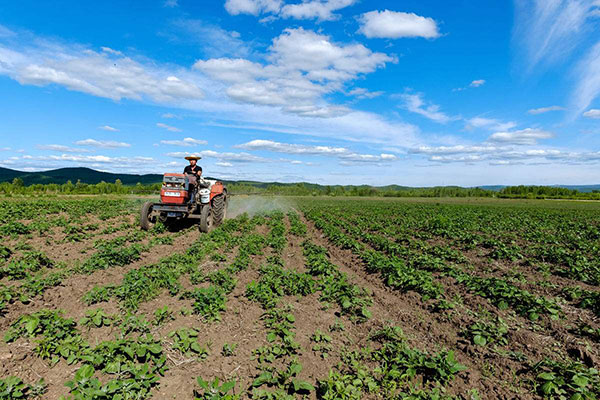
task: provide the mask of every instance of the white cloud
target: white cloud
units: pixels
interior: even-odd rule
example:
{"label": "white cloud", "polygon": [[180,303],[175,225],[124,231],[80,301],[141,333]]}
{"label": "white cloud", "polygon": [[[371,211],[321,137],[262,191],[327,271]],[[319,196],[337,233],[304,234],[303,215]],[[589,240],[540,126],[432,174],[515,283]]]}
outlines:
{"label": "white cloud", "polygon": [[370,99],[378,97],[384,94],[384,92],[382,91],[374,91],[372,92],[364,88],[360,88],[358,87],[353,89],[348,92],[348,95],[358,97],[356,98],[362,99],[366,99],[366,98]]}
{"label": "white cloud", "polygon": [[79,155],[63,154],[59,156],[55,155],[35,156],[25,155],[21,158],[25,160],[48,161],[63,161],[81,163],[119,164],[125,164],[132,167],[138,163],[154,163],[157,161],[150,157],[143,157],[139,156],[131,157],[112,157],[101,155]]}
{"label": "white cloud", "polygon": [[528,66],[527,70],[530,74],[535,67],[547,67],[551,65],[559,65],[568,61],[569,65],[574,66],[570,75],[575,81],[570,101],[571,117],[576,117],[588,107],[594,99],[600,95],[600,43],[597,38],[600,3],[596,0],[515,0],[516,11],[515,28],[513,34],[513,40],[522,52],[515,59],[524,61]]}
{"label": "white cloud", "polygon": [[119,131],[119,130],[113,127],[108,125],[103,125],[105,126],[101,126],[97,129],[99,129],[107,131],[115,132]]}
{"label": "white cloud", "polygon": [[412,94],[407,93],[400,96],[404,101],[404,108],[411,112],[419,114],[433,121],[444,124],[455,119],[440,111],[440,106],[433,104],[426,105],[422,93]]}
{"label": "white cloud", "polygon": [[117,148],[126,148],[132,146],[128,143],[113,141],[100,141],[93,139],[85,139],[87,140],[82,140],[75,142],[76,145],[83,146],[89,146],[103,148],[108,148],[112,149]]}
{"label": "white cloud", "polygon": [[502,150],[502,148],[496,146],[484,145],[456,145],[454,146],[440,146],[436,147],[426,146],[421,146],[416,148],[410,149],[411,153],[419,154],[434,155],[448,155],[470,153],[496,153]]}
{"label": "white cloud", "polygon": [[494,131],[506,131],[512,129],[518,125],[514,122],[505,122],[494,119],[487,118],[481,117],[474,117],[466,121],[468,129],[477,128],[482,128]]}
{"label": "white cloud", "polygon": [[282,107],[282,111],[308,117],[336,117],[349,112],[344,106],[329,106],[321,99],[324,95],[340,90],[345,82],[356,79],[359,75],[372,72],[395,59],[383,53],[375,53],[360,44],[336,44],[327,36],[300,28],[285,30],[280,36],[274,39],[266,58],[271,63],[264,65],[244,59],[223,58],[197,61],[194,67],[213,78],[224,82],[227,86],[226,93],[233,100],[245,103]]}
{"label": "white cloud", "polygon": [[221,161],[249,163],[255,162],[256,163],[267,163],[275,161],[273,160],[256,156],[246,153],[218,152],[210,150],[207,150],[199,152],[193,154],[185,152],[173,152],[167,153],[167,156],[175,158],[183,158],[190,155],[198,155],[204,158],[215,158]]}
{"label": "white cloud", "polygon": [[185,138],[182,140],[161,140],[160,143],[164,145],[169,145],[185,147],[190,147],[202,145],[206,145],[208,141],[191,138],[187,137],[189,138]]}
{"label": "white cloud", "polygon": [[229,168],[227,167],[233,167],[233,164],[232,164],[228,162],[218,162],[214,164],[217,166]]}
{"label": "white cloud", "polygon": [[535,145],[538,140],[553,138],[551,137],[555,136],[550,132],[538,129],[528,128],[526,129],[509,132],[497,132],[491,135],[489,139],[490,141],[497,142],[522,145]]}
{"label": "white cloud", "polygon": [[360,27],[359,32],[370,38],[387,38],[394,39],[408,37],[412,38],[417,37],[432,39],[440,36],[436,22],[431,18],[422,17],[412,13],[397,12],[385,10],[383,11],[373,11],[363,14],[359,17]]}
{"label": "white cloud", "polygon": [[90,151],[86,149],[84,149],[71,147],[62,145],[54,144],[50,144],[46,145],[37,145],[36,147],[41,150],[47,150],[60,152],[67,153],[85,153]]}
{"label": "white cloud", "polygon": [[226,0],[225,5],[226,10],[232,15],[244,14],[248,14],[256,16],[260,14],[273,14],[267,20],[277,17],[298,19],[302,20],[309,19],[316,19],[320,21],[336,20],[339,16],[333,13],[341,9],[355,4],[358,0],[304,0],[299,3],[286,4],[281,0]]}
{"label": "white cloud", "polygon": [[181,119],[181,117],[175,114],[171,113],[165,113],[161,115],[162,118],[169,119]]}
{"label": "white cloud", "polygon": [[327,0],[323,1],[319,0],[313,0],[295,4],[287,4],[281,8],[280,16],[284,18],[307,19],[316,19],[323,21],[335,20],[340,17],[332,12],[355,4],[358,0]]}
{"label": "white cloud", "polygon": [[535,66],[544,61],[554,62],[568,57],[578,44],[582,43],[582,39],[590,30],[594,11],[599,9],[597,0],[515,0],[516,12],[516,22],[512,40],[521,46],[531,67]]}
{"label": "white cloud", "polygon": [[180,129],[176,127],[172,126],[162,123],[156,123],[156,126],[167,130],[173,132],[181,132],[181,129]]}
{"label": "white cloud", "polygon": [[289,154],[329,155],[337,155],[350,153],[349,149],[342,147],[320,146],[314,146],[295,144],[282,143],[269,140],[254,140],[234,147],[249,150],[264,150],[274,152]]}
{"label": "white cloud", "polygon": [[165,0],[164,2],[164,6],[169,8],[173,8],[178,6],[178,0]]}
{"label": "white cloud", "polygon": [[225,7],[228,13],[232,15],[249,14],[256,16],[262,13],[268,12],[273,13],[280,11],[282,0],[226,0]]}
{"label": "white cloud", "polygon": [[349,108],[342,106],[325,106],[323,107],[311,105],[304,106],[288,106],[283,108],[283,112],[292,113],[303,117],[324,118],[332,118],[342,116],[347,114],[351,112]]}
{"label": "white cloud", "polygon": [[[312,155],[336,157],[341,160],[343,165],[350,163],[377,163],[395,161],[397,160],[397,156],[393,154],[388,154],[384,153],[377,155],[355,153],[348,149],[343,147],[339,147],[282,143],[269,140],[254,140],[234,147],[254,151],[260,150],[264,151],[268,151],[286,154],[303,155]],[[291,163],[301,163],[299,160],[295,160]]]}
{"label": "white cloud", "polygon": [[574,111],[579,114],[589,107],[592,102],[600,95],[600,40],[596,45],[589,51],[585,58],[580,61],[575,71],[577,77],[578,83],[573,93],[572,103]]}
{"label": "white cloud", "polygon": [[560,111],[565,110],[565,108],[560,106],[550,106],[548,107],[544,107],[533,109],[528,110],[528,113],[532,115],[537,115],[549,112],[556,111]]}
{"label": "white cloud", "polygon": [[160,32],[160,35],[166,37],[174,42],[181,42],[187,44],[191,43],[200,48],[205,57],[215,58],[228,56],[241,57],[248,57],[251,53],[251,47],[241,39],[239,32],[226,30],[219,26],[197,19],[178,19],[170,22],[170,29]]}
{"label": "white cloud", "polygon": [[587,111],[583,114],[583,115],[588,118],[595,119],[600,119],[600,109],[591,109]]}
{"label": "white cloud", "polygon": [[476,80],[472,81],[470,85],[468,86],[476,88],[482,86],[486,83],[486,80],[480,79],[481,80]]}
{"label": "white cloud", "polygon": [[193,82],[194,78],[188,71],[179,69],[175,71],[164,69],[150,63],[136,61],[108,48],[103,48],[102,53],[74,45],[70,47],[58,43],[22,35],[23,42],[28,44],[9,49],[0,44],[0,74],[7,75],[22,84],[41,86],[56,84],[68,89],[118,101],[122,99],[145,100],[161,103],[172,103],[178,101],[202,98],[203,94],[199,87]]}
{"label": "white cloud", "polygon": [[414,154],[422,154],[428,156],[429,161],[441,163],[466,163],[468,164],[487,161],[490,165],[506,165],[546,163],[565,164],[583,164],[596,163],[600,162],[600,152],[572,152],[555,149],[538,149],[516,150],[510,145],[495,146],[491,145],[482,144],[480,145],[461,145],[446,147],[428,147],[426,146],[410,150]]}
{"label": "white cloud", "polygon": [[342,165],[348,165],[351,163],[376,163],[396,161],[398,156],[391,154],[382,153],[378,155],[352,153],[350,154],[339,156],[342,161]]}

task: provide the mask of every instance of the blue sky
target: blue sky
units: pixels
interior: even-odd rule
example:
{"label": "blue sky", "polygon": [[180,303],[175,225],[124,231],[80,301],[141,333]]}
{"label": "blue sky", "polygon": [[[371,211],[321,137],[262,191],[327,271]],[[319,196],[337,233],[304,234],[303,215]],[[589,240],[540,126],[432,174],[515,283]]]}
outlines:
{"label": "blue sky", "polygon": [[165,0],[130,2],[34,1],[0,2],[0,166],[23,170],[39,170],[70,166],[85,166],[105,171],[135,173],[161,173],[183,169],[185,154],[199,154],[206,174],[226,179],[382,185],[394,183],[409,186],[511,184],[600,184],[600,5],[600,0],[555,0],[473,1],[245,0]]}

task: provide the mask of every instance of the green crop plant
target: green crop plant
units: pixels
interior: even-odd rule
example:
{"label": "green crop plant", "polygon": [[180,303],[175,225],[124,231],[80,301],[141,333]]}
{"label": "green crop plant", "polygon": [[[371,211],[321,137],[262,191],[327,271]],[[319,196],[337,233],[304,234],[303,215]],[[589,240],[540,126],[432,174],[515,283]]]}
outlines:
{"label": "green crop plant", "polygon": [[92,310],[86,312],[85,316],[79,321],[79,325],[85,326],[89,328],[94,327],[110,326],[115,322],[115,317],[107,315],[101,307],[100,309]]}
{"label": "green crop plant", "polygon": [[217,377],[212,382],[204,380],[198,376],[197,380],[200,390],[194,390],[194,400],[238,400],[242,397],[233,393],[235,391],[236,381],[229,381],[221,383]]}
{"label": "green crop plant", "polygon": [[0,379],[0,400],[24,400],[38,398],[46,392],[47,386],[42,379],[34,385],[26,384],[19,378],[14,376],[10,376],[4,379]]}
{"label": "green crop plant", "polygon": [[172,332],[168,336],[173,341],[172,348],[177,351],[178,351],[183,355],[190,355],[192,354],[199,358],[203,359],[208,356],[208,350],[199,344],[198,339],[198,331],[192,328],[182,328]]}
{"label": "green crop plant", "polygon": [[115,285],[108,285],[106,286],[96,286],[89,291],[83,296],[83,300],[86,305],[91,305],[96,304],[101,302],[105,302],[109,301],[114,294]]}
{"label": "green crop plant", "polygon": [[157,309],[154,313],[153,325],[158,326],[165,324],[167,322],[175,319],[172,311],[165,305],[164,307]]}
{"label": "green crop plant", "polygon": [[320,354],[321,358],[328,358],[329,354],[333,349],[331,336],[324,333],[317,329],[313,335],[311,335],[311,341],[315,344],[311,347],[313,351]]}
{"label": "green crop plant", "polygon": [[221,317],[220,313],[226,310],[225,305],[226,301],[225,292],[218,286],[212,285],[206,288],[197,288],[182,295],[182,299],[193,299],[194,301],[192,307],[195,314],[199,314],[208,321],[219,321]]}
{"label": "green crop plant", "polygon": [[572,400],[588,400],[597,399],[600,394],[600,377],[597,369],[588,367],[580,362],[571,360],[562,362],[545,359],[532,366],[532,371],[536,373],[536,377],[533,383],[534,390],[543,396],[547,399],[558,400],[565,398]]}
{"label": "green crop plant", "polygon": [[484,322],[483,321],[475,322],[462,333],[467,337],[476,345],[483,346],[494,343],[502,346],[508,344],[508,327],[504,321],[498,317],[496,321]]}

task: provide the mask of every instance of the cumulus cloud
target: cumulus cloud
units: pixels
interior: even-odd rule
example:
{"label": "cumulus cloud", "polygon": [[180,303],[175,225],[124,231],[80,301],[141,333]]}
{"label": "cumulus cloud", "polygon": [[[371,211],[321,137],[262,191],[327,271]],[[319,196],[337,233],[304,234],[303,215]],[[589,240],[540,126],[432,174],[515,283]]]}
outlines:
{"label": "cumulus cloud", "polygon": [[103,125],[105,126],[101,126],[97,129],[105,130],[106,131],[115,132],[119,131],[119,130],[113,127],[108,125]]}
{"label": "cumulus cloud", "polygon": [[554,111],[560,111],[565,110],[565,108],[560,106],[554,106],[544,107],[533,109],[528,110],[528,113],[532,115],[537,115]]}
{"label": "cumulus cloud", "polygon": [[176,127],[172,126],[162,123],[156,123],[156,126],[167,130],[173,132],[181,132],[181,129],[180,129]]}
{"label": "cumulus cloud", "polygon": [[222,58],[196,61],[194,67],[213,78],[224,82],[227,86],[226,93],[233,100],[246,103],[281,107],[283,111],[307,117],[336,117],[349,112],[345,107],[322,104],[322,96],[341,89],[344,83],[355,79],[361,74],[372,72],[395,59],[383,53],[375,53],[360,44],[339,44],[332,42],[328,36],[299,28],[285,30],[280,36],[274,39],[266,58],[270,63],[265,65],[244,59]]}
{"label": "cumulus cloud", "polygon": [[538,140],[553,138],[551,137],[555,136],[550,132],[538,129],[528,128],[526,129],[509,132],[497,132],[493,134],[489,137],[489,140],[495,142],[499,142],[511,144],[526,145],[535,145]]}
{"label": "cumulus cloud", "polygon": [[479,79],[481,80],[476,80],[472,81],[470,85],[468,86],[476,88],[484,85],[487,82],[483,79]]}
{"label": "cumulus cloud", "polygon": [[363,14],[359,17],[360,27],[359,32],[370,38],[388,38],[392,39],[403,38],[412,38],[419,37],[433,39],[440,36],[437,24],[432,18],[423,17],[412,13],[397,12],[388,10],[382,11],[373,11]]}
{"label": "cumulus cloud", "polygon": [[184,147],[190,147],[202,145],[206,145],[208,141],[196,139],[188,137],[181,140],[161,140],[160,143],[164,145],[170,145]]}
{"label": "cumulus cloud", "polygon": [[93,139],[86,139],[75,142],[76,145],[83,146],[89,146],[101,148],[106,148],[111,149],[132,147],[129,143],[113,141],[101,141]]}
{"label": "cumulus cloud", "polygon": [[583,115],[588,118],[595,119],[600,119],[600,109],[591,109],[587,111],[583,114]]}
{"label": "cumulus cloud", "polygon": [[440,111],[440,106],[433,104],[426,104],[421,93],[411,94],[406,93],[400,96],[404,101],[403,107],[409,111],[423,116],[435,122],[444,124],[455,119]]}

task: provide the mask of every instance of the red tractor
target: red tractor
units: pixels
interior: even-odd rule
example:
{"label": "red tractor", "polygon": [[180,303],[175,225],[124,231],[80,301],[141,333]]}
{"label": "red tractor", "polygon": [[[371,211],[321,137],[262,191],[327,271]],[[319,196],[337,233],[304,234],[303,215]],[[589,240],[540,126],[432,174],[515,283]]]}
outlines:
{"label": "red tractor", "polygon": [[144,203],[141,212],[140,224],[142,229],[147,230],[159,221],[168,226],[177,221],[184,219],[198,219],[200,232],[208,232],[213,227],[219,226],[226,217],[228,200],[226,187],[220,181],[197,178],[193,175],[172,173],[165,173],[161,190],[161,199],[159,203],[148,202]]}

